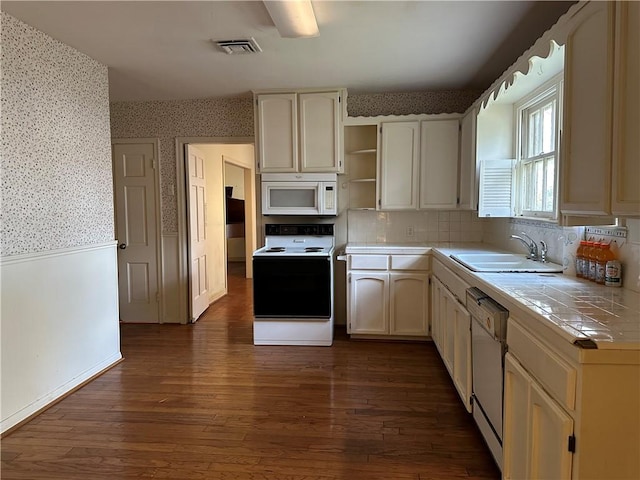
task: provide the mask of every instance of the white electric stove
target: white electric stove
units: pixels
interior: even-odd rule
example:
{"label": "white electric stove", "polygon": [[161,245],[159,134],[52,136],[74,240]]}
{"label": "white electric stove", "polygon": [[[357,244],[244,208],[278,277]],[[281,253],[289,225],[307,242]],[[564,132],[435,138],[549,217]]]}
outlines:
{"label": "white electric stove", "polygon": [[308,345],[331,346],[333,338],[334,311],[333,298],[333,256],[335,240],[333,224],[267,224],[265,228],[265,246],[253,253],[254,337],[254,345]]}

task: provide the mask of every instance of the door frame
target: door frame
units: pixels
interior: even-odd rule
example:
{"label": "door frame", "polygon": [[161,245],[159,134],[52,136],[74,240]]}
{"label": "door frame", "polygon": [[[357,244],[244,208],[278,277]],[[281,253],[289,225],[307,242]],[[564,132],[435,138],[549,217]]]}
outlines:
{"label": "door frame", "polygon": [[[164,323],[164,303],[163,299],[164,293],[164,287],[163,283],[164,275],[162,257],[163,259],[162,224],[162,215],[160,197],[160,159],[159,138],[143,137],[139,138],[111,138],[111,145],[122,144],[153,144],[154,166],[153,171],[154,191],[154,200],[156,212],[156,229],[155,233],[156,251],[157,286],[158,298],[158,324]],[[114,186],[114,234],[118,233],[116,220],[117,208],[115,204],[115,176],[112,149],[112,183]]]}
{"label": "door frame", "polygon": [[185,148],[186,144],[251,144],[255,147],[255,137],[176,137],[176,196],[177,210],[176,214],[178,234],[177,238],[178,254],[178,268],[179,276],[178,280],[180,323],[185,324],[189,323],[190,315],[188,300],[189,296],[188,239],[186,188]]}
{"label": "door frame", "polygon": [[[242,169],[245,195],[245,220],[244,224],[245,230],[245,274],[246,278],[253,278],[253,267],[250,260],[254,251],[257,249],[257,238],[256,234],[257,226],[257,208],[258,204],[256,200],[255,169],[251,169],[232,157],[224,155],[222,157],[223,165],[228,164],[236,167]],[[256,222],[250,222],[246,220],[252,217],[256,218]],[[255,177],[251,182],[251,176]]]}

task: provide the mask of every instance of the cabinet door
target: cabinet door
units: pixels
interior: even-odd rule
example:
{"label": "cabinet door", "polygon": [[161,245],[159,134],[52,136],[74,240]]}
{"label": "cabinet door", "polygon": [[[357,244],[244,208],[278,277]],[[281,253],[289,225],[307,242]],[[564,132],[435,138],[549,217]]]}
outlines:
{"label": "cabinet door", "polygon": [[536,478],[545,479],[571,479],[572,454],[568,449],[568,441],[573,432],[573,420],[537,383],[519,364],[511,354],[506,354],[505,371],[504,403],[505,407],[503,444],[504,448],[504,479]]}
{"label": "cabinet door", "polygon": [[321,93],[311,93],[299,94],[300,144],[300,150],[301,172],[335,172],[342,171],[342,158],[341,154],[339,92],[323,92]]}
{"label": "cabinet door", "polygon": [[528,435],[530,394],[529,383],[529,376],[508,352],[505,357],[504,388],[503,445],[503,475],[505,480],[519,480],[528,478],[529,452],[530,448]]}
{"label": "cabinet door", "polygon": [[640,134],[640,64],[640,2],[617,2],[616,8],[615,82],[614,89],[612,182],[612,213],[622,215],[640,215]]}
{"label": "cabinet door", "polygon": [[432,277],[431,286],[431,337],[436,347],[441,354],[442,345],[441,344],[441,326],[440,305],[440,301],[442,284],[436,277]]}
{"label": "cabinet door", "polygon": [[257,112],[258,146],[259,155],[258,168],[259,172],[295,172],[298,168],[298,139],[297,108],[296,94],[262,94],[257,96]]}
{"label": "cabinet door", "polygon": [[387,334],[389,329],[388,314],[389,307],[388,294],[388,273],[351,273],[349,277],[349,334]]}
{"label": "cabinet door", "polygon": [[458,186],[459,129],[459,120],[442,120],[438,121],[422,121],[421,126],[420,149],[420,209],[437,208],[446,208],[453,209],[457,208]]}
{"label": "cabinet door", "polygon": [[531,401],[530,412],[530,444],[531,464],[529,478],[540,478],[571,479],[572,454],[568,449],[568,439],[573,433],[573,420],[536,382],[532,381],[530,397]]}
{"label": "cabinet door", "polygon": [[471,340],[471,317],[468,311],[457,302],[455,302],[453,310],[453,318],[448,320],[453,322],[454,334],[453,375],[453,380],[457,390],[468,412],[471,412],[472,375]]}
{"label": "cabinet door", "polygon": [[613,62],[613,20],[614,2],[589,2],[579,14],[583,19],[569,32],[565,49],[565,97],[564,108],[561,189],[561,211],[565,214],[608,214],[610,209],[611,185],[611,130]]}
{"label": "cabinet door", "polygon": [[477,112],[475,108],[461,119],[460,140],[459,193],[459,202],[458,206],[460,209],[473,210],[477,210],[477,186],[476,153],[476,126]]}
{"label": "cabinet door", "polygon": [[428,315],[429,311],[428,300],[428,274],[390,273],[390,335],[424,336],[428,335]]}
{"label": "cabinet door", "polygon": [[389,210],[417,209],[418,205],[419,130],[419,122],[382,123],[381,155],[380,204],[381,209]]}
{"label": "cabinet door", "polygon": [[442,357],[446,367],[453,379],[454,371],[455,339],[455,328],[453,320],[455,317],[455,312],[457,301],[446,288],[443,288],[441,298],[441,309],[442,321],[441,325],[442,329],[443,347]]}

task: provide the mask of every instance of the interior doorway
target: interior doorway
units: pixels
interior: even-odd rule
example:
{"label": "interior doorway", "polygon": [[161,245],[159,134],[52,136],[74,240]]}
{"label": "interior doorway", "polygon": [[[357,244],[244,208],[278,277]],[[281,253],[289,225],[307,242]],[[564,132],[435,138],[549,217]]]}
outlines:
{"label": "interior doorway", "polygon": [[[252,278],[251,254],[257,248],[256,183],[253,139],[236,139],[200,138],[183,138],[177,140],[177,172],[178,218],[181,288],[186,321],[194,322],[209,305],[228,293],[227,264],[230,258],[236,262],[243,261],[245,277]],[[195,188],[190,179],[189,149],[196,150],[203,160],[203,176],[205,180],[204,200],[199,206],[190,199]],[[194,227],[196,232],[204,231],[205,249],[197,252],[193,249]],[[195,300],[203,290],[208,295],[204,309]],[[231,204],[237,209],[242,206],[242,213],[228,211]],[[226,196],[230,189],[224,187],[231,187],[231,196]],[[238,252],[238,243],[244,251]],[[228,220],[234,220],[235,225],[230,224]],[[242,200],[237,202],[227,199]],[[198,268],[193,268],[197,261]],[[240,194],[245,198],[239,199]]]}

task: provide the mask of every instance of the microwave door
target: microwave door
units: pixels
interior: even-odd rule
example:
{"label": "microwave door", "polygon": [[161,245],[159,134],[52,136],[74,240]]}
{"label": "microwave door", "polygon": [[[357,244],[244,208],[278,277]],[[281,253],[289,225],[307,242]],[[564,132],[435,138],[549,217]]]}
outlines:
{"label": "microwave door", "polygon": [[263,214],[270,215],[318,215],[322,207],[319,197],[319,193],[322,190],[319,182],[264,182],[262,186],[263,192]]}

